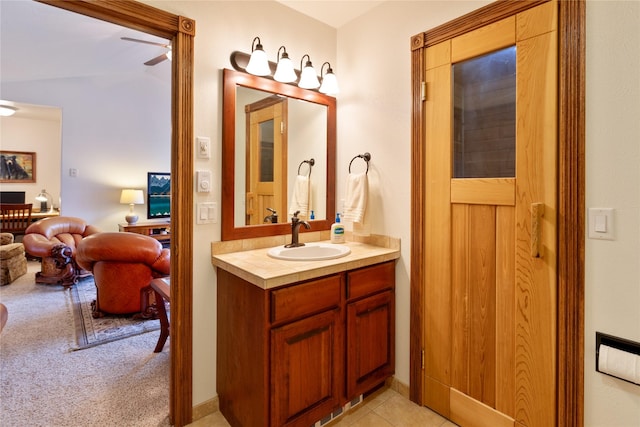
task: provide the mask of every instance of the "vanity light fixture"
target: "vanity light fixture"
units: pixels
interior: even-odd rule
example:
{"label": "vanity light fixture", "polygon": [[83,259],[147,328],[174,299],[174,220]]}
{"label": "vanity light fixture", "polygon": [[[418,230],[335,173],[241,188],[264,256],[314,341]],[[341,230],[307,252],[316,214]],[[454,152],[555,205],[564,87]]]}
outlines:
{"label": "vanity light fixture", "polygon": [[[325,62],[321,67],[321,74],[322,84],[319,89],[320,92],[329,95],[334,95],[338,93],[339,89],[336,76],[333,71],[329,62]],[[328,65],[326,74],[323,74],[324,65]]]}
{"label": "vanity light fixture", "polygon": [[[280,82],[287,83],[294,82],[297,78],[292,61],[290,60],[287,52],[285,46],[281,46],[278,51],[278,56],[276,72],[275,71],[274,78],[275,80]],[[282,55],[280,55],[280,50],[283,50]]]}
{"label": "vanity light fixture", "polygon": [[[298,84],[299,87],[305,89],[317,89],[320,85],[317,75],[308,54],[305,54],[301,60],[301,73],[300,80]],[[306,56],[307,60],[303,68],[302,64]]]}
{"label": "vanity light fixture", "polygon": [[260,41],[260,37],[255,37],[252,43],[252,52],[246,70],[248,73],[259,76],[265,76],[270,74],[271,72],[268,62],[267,56]]}
{"label": "vanity light fixture", "polygon": [[0,105],[0,116],[7,117],[11,116],[15,114],[18,108],[7,105]]}

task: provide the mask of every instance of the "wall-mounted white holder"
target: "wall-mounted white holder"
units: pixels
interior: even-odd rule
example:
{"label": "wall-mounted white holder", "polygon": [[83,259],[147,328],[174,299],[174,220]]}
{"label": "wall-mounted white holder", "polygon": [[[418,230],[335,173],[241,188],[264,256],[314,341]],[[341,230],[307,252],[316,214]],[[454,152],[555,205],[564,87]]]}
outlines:
{"label": "wall-mounted white holder", "polygon": [[626,339],[606,334],[600,332],[596,332],[596,371],[609,375],[640,386],[640,343]]}

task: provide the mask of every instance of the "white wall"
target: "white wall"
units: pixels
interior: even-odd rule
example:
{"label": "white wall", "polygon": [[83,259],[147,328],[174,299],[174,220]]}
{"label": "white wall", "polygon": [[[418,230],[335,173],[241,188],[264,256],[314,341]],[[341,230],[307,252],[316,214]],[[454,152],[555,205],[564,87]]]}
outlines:
{"label": "white wall", "polygon": [[[194,87],[194,132],[196,136],[208,136],[212,139],[212,160],[194,159],[194,169],[212,169],[214,178],[213,191],[209,194],[195,193],[195,202],[214,201],[220,206],[220,168],[222,117],[222,68],[231,68],[229,57],[234,50],[250,52],[252,39],[258,35],[270,60],[275,62],[277,49],[284,44],[295,66],[299,69],[299,61],[304,54],[309,54],[314,66],[318,67],[325,61],[336,62],[336,30],[296,12],[276,2],[268,1],[143,1],[158,8],[196,20]],[[193,298],[194,308],[193,373],[194,377],[193,402],[196,405],[216,396],[215,381],[216,279],[210,256],[210,242],[220,240],[220,224],[196,225],[194,220],[193,257],[194,282]]]}
{"label": "white wall", "polygon": [[[26,103],[56,106],[62,108],[62,152],[52,156],[46,160],[57,168],[57,182],[61,182],[61,188],[54,193],[50,191],[56,201],[61,198],[61,215],[77,216],[105,231],[118,231],[118,223],[125,222],[124,217],[128,212],[129,206],[119,204],[121,188],[136,188],[146,190],[147,172],[170,172],[171,123],[170,66],[163,63],[153,72],[165,74],[159,77],[153,74],[137,73],[61,79],[53,79],[22,82],[2,82],[2,98]],[[146,219],[146,206],[136,206],[136,212],[142,219]],[[78,170],[78,177],[70,177],[69,171],[72,167]],[[34,151],[48,150],[40,143],[41,147]],[[39,155],[39,163],[46,161]]]}
{"label": "white wall", "polygon": [[40,106],[20,104],[18,113],[10,117],[0,117],[0,149],[12,151],[34,152],[36,156],[36,179],[34,183],[1,183],[0,187],[1,191],[25,191],[25,203],[35,203],[35,198],[43,188],[52,195],[54,208],[58,206],[61,186],[60,177],[61,147],[61,110],[57,107]]}
{"label": "white wall", "polygon": [[586,126],[586,207],[609,207],[615,209],[615,241],[586,240],[585,269],[586,282],[585,303],[585,426],[640,426],[640,387],[599,373],[595,371],[595,331],[603,332],[640,342],[640,1],[587,1]]}

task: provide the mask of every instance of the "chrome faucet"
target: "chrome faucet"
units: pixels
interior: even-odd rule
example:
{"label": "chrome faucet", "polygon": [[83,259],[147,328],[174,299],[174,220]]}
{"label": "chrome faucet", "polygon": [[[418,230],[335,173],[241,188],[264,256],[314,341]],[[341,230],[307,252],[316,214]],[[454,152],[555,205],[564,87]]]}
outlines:
{"label": "chrome faucet", "polygon": [[305,244],[299,242],[299,229],[302,224],[307,229],[311,229],[311,225],[307,222],[300,219],[296,216],[301,212],[299,211],[295,211],[291,219],[292,235],[292,239],[291,243],[284,246],[288,248],[293,247],[305,246]]}

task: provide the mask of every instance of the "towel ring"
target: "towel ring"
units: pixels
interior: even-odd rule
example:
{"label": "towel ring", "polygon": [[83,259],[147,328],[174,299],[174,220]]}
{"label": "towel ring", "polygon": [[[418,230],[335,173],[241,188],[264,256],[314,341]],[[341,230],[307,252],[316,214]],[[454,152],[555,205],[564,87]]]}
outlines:
{"label": "towel ring", "polygon": [[353,162],[356,158],[362,158],[366,163],[366,174],[368,174],[369,166],[369,162],[371,158],[371,154],[368,152],[363,153],[365,154],[360,154],[353,157],[349,164],[349,173],[351,173],[351,166]]}
{"label": "towel ring", "polygon": [[300,175],[300,169],[304,163],[308,163],[309,165],[309,171],[308,176],[310,177],[312,169],[315,163],[315,160],[312,158],[308,160],[304,160],[299,164],[298,171],[298,175]]}

